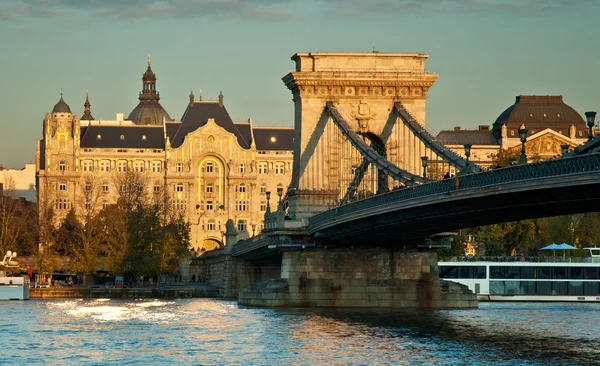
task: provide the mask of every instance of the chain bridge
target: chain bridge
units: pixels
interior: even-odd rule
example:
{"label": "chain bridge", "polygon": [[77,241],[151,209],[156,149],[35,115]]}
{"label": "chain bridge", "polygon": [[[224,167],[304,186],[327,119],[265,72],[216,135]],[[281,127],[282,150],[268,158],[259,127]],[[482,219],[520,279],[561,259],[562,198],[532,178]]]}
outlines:
{"label": "chain bridge", "polygon": [[[491,170],[484,170],[440,144],[425,126],[425,107],[428,91],[439,75],[425,71],[424,62],[429,55],[411,54],[298,53],[291,58],[296,62],[296,71],[284,76],[283,81],[292,92],[295,109],[294,163],[291,183],[274,212],[265,213],[265,230],[260,236],[229,246],[228,251],[232,257],[251,265],[254,283],[245,276],[245,288],[238,295],[242,304],[270,306],[476,307],[473,295],[456,284],[440,283],[437,273],[437,256],[430,248],[447,244],[453,230],[506,221],[599,210],[600,204],[600,142],[595,140],[558,159]],[[263,281],[266,273],[279,274],[280,281]],[[457,175],[448,178],[450,170]]]}

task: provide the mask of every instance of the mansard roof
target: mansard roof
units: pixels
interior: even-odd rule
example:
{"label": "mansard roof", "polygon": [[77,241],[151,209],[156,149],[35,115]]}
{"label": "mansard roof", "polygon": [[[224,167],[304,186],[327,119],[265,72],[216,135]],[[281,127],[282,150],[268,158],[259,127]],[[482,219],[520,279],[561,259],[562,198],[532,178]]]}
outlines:
{"label": "mansard roof", "polygon": [[188,106],[183,116],[181,125],[171,142],[172,147],[178,147],[182,145],[186,135],[194,131],[203,126],[212,118],[217,125],[236,136],[239,144],[242,148],[249,149],[251,141],[249,134],[245,134],[240,131],[233,122],[224,105],[216,101],[196,101]]}
{"label": "mansard roof", "polygon": [[291,127],[254,127],[253,132],[257,151],[258,150],[268,150],[291,151],[293,150],[294,138],[294,129]]}
{"label": "mansard roof", "polygon": [[444,130],[439,132],[436,138],[438,141],[444,145],[462,145],[466,144],[479,145],[499,145],[491,130],[462,130],[459,128],[455,128],[455,130]]}
{"label": "mansard roof", "polygon": [[91,125],[81,128],[81,140],[80,144],[81,148],[127,148],[150,149],[164,149],[165,145],[163,126],[139,126]]}

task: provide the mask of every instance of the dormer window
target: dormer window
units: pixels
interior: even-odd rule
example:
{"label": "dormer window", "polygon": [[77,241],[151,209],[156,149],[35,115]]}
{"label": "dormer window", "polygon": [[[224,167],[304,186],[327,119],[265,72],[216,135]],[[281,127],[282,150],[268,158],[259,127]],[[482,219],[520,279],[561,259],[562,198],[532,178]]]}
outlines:
{"label": "dormer window", "polygon": [[125,140],[125,136],[124,135],[120,135],[120,140]]}
{"label": "dormer window", "polygon": [[144,141],[148,140],[147,139],[146,135],[142,135],[142,140]]}
{"label": "dormer window", "polygon": [[276,142],[276,137],[274,136],[273,135],[270,139],[271,142],[274,143]]}
{"label": "dormer window", "polygon": [[97,140],[101,140],[102,138],[101,134],[98,134],[97,136]]}

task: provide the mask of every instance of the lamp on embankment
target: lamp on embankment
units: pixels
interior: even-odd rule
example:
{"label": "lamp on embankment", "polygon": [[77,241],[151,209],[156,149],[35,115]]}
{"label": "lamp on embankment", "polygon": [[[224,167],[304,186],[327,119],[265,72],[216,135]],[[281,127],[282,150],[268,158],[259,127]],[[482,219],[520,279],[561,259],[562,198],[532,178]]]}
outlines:
{"label": "lamp on embankment", "polygon": [[422,162],[423,172],[423,177],[426,178],[427,174],[427,168],[428,156],[422,156],[421,158]]}
{"label": "lamp on embankment", "polygon": [[519,164],[526,164],[527,162],[525,144],[527,137],[528,129],[524,127],[526,126],[523,124],[519,127],[518,132],[522,146],[521,147],[521,154],[519,162]]}
{"label": "lamp on embankment", "polygon": [[588,132],[588,141],[593,139],[594,135],[593,132],[593,128],[595,124],[595,120],[596,112],[594,111],[587,111],[589,112],[585,112],[585,114],[589,131]]}

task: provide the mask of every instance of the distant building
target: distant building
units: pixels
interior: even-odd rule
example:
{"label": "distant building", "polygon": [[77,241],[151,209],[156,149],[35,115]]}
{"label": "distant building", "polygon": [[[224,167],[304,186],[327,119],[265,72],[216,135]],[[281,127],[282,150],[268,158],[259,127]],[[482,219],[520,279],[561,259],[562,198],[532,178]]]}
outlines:
{"label": "distant building", "polygon": [[85,202],[83,193],[91,176],[101,191],[99,206],[105,207],[115,202],[122,187],[116,185],[115,176],[130,169],[148,177],[147,194],[157,197],[167,189],[171,207],[182,213],[191,226],[191,246],[197,250],[210,250],[222,245],[226,220],[233,219],[239,232],[238,239],[247,238],[261,231],[267,203],[266,191],[272,192],[271,205],[278,199],[275,193],[278,187],[287,188],[291,177],[293,141],[293,127],[255,127],[251,121],[234,122],[226,110],[222,93],[216,101],[196,99],[192,92],[180,122],[173,119],[160,104],[155,75],[148,60],[138,104],[125,120],[120,113],[114,121],[95,120],[91,112],[91,105],[87,94],[82,117],[74,114],[62,98],[44,118],[42,139],[38,141],[36,158],[37,184],[41,201],[53,204],[60,220],[73,207],[79,212],[91,209],[92,202]]}
{"label": "distant building", "polygon": [[582,116],[564,102],[562,96],[528,96],[522,95],[516,97],[515,103],[502,112],[493,124],[491,130],[489,125],[482,125],[476,130],[466,130],[456,127],[452,130],[445,130],[440,132],[437,137],[440,142],[464,157],[464,144],[472,144],[470,160],[483,167],[491,167],[493,156],[502,150],[521,150],[521,143],[518,130],[522,125],[527,129],[526,152],[528,158],[547,159],[561,155],[561,145],[565,144],[569,146],[569,151],[588,140],[588,129]]}
{"label": "distant building", "polygon": [[36,168],[35,164],[26,164],[24,168],[19,170],[15,169],[8,169],[0,170],[0,183],[3,187],[3,191],[6,193],[10,192],[16,198],[21,197],[30,202],[36,202],[37,198],[35,186],[35,182]]}

